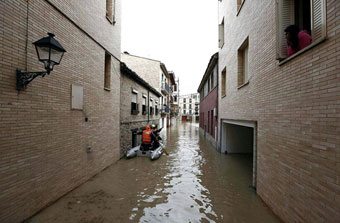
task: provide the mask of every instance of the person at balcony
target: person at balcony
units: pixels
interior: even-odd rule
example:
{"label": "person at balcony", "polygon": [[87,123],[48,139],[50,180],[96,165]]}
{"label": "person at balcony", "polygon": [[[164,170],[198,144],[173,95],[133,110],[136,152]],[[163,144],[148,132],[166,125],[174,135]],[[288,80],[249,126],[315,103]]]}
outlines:
{"label": "person at balcony", "polygon": [[304,30],[300,31],[299,27],[298,27],[295,25],[290,25],[284,30],[286,34],[287,44],[287,56],[289,57],[299,51],[311,44],[312,40],[312,38],[307,31],[308,30]]}
{"label": "person at balcony", "polygon": [[150,149],[151,148],[152,138],[151,140],[152,131],[151,131],[149,126],[146,126],[145,130],[142,131],[142,140],[141,149],[142,151],[146,151]]}

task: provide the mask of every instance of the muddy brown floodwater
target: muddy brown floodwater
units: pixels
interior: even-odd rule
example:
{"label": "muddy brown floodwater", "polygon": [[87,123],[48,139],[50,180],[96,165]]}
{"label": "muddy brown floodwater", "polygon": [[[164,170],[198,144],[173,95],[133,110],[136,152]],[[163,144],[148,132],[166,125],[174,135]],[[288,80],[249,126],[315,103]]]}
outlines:
{"label": "muddy brown floodwater", "polygon": [[204,138],[200,137],[198,124],[185,123],[172,127],[162,134],[169,156],[162,155],[159,160],[151,161],[147,158],[141,157],[130,159],[122,159],[70,193],[65,196],[27,221],[28,222],[86,223],[123,222],[221,222],[239,223],[244,222],[257,222],[261,223],[280,222],[256,194],[250,186],[252,179],[252,157],[245,155],[227,155],[218,153]]}

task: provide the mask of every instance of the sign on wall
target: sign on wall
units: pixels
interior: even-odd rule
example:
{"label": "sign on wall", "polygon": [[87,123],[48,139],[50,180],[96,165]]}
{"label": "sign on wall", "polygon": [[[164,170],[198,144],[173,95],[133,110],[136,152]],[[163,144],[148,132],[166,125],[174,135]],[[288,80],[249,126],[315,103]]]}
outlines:
{"label": "sign on wall", "polygon": [[83,110],[83,86],[80,86],[72,84],[72,93],[71,97],[72,97],[71,105],[71,109]]}

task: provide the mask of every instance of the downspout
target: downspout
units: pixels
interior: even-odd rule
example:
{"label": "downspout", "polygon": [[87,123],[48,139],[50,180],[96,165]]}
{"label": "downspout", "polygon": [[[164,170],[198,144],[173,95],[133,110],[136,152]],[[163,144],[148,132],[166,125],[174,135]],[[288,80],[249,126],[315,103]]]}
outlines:
{"label": "downspout", "polygon": [[147,108],[148,114],[148,122],[147,122],[149,125],[150,117],[150,106],[149,105],[150,101],[149,94],[149,89],[148,91],[148,104],[147,102],[148,106],[148,110]]}
{"label": "downspout", "polygon": [[26,13],[27,13],[26,20],[26,34],[25,49],[25,70],[27,73],[28,67],[28,41],[29,19],[29,0],[27,0],[27,4]]}

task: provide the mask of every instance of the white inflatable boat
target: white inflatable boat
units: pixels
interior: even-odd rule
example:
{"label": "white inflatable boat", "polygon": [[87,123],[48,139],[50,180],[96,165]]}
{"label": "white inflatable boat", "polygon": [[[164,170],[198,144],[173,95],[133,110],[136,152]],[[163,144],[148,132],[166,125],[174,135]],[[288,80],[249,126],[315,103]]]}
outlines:
{"label": "white inflatable boat", "polygon": [[144,151],[140,150],[140,145],[135,147],[134,147],[127,151],[126,157],[129,158],[136,157],[134,156],[150,157],[151,160],[155,160],[159,158],[162,155],[163,151],[163,150],[160,145],[158,148],[154,150],[150,150]]}

